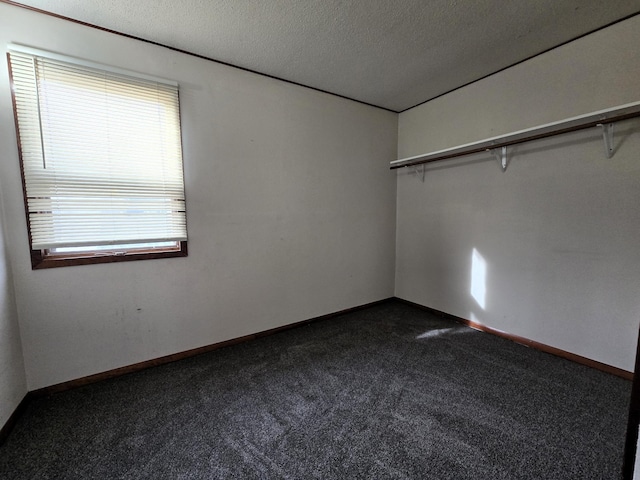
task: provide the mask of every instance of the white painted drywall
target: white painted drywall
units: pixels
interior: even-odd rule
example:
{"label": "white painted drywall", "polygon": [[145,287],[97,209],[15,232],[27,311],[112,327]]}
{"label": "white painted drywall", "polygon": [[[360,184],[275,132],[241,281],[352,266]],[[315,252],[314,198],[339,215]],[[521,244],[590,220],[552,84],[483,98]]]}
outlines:
{"label": "white painted drywall", "polygon": [[[0,49],[8,42],[20,43],[123,68],[176,80],[180,86],[190,256],[181,258],[31,271],[13,121],[0,123],[0,176],[5,193],[9,250],[13,258],[17,300],[29,390],[334,312],[392,296],[394,276],[396,180],[387,163],[395,157],[397,146],[397,115],[389,112],[50,17],[0,3]],[[6,63],[0,62],[0,108],[6,118],[11,107]]]}
{"label": "white painted drywall", "polygon": [[[1,189],[0,190],[0,429],[4,426],[6,422],[27,393],[26,380],[20,336],[18,319],[15,302],[13,281],[9,259],[5,244],[5,231]],[[2,112],[2,124],[5,120],[3,111]]]}
{"label": "white painted drywall", "polygon": [[[396,296],[630,371],[633,370],[640,305],[640,120],[635,119],[615,125],[616,156],[607,160],[598,128],[520,145],[509,150],[510,165],[504,174],[489,153],[429,165],[424,183],[404,169],[398,172]],[[640,45],[640,16],[636,16],[405,112],[399,116],[399,159],[640,100],[640,57],[635,46]]]}

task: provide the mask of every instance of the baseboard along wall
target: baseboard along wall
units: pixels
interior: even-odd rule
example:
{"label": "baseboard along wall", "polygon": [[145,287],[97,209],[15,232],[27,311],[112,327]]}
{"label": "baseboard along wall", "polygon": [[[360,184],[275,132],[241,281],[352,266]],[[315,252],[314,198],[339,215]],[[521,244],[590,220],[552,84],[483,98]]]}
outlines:
{"label": "baseboard along wall", "polygon": [[346,309],[336,312],[232,339],[149,360],[91,375],[30,391],[26,395],[0,430],[0,446],[4,443],[20,417],[33,399],[132,373],[213,351],[222,348],[246,342],[271,335],[280,332],[328,319],[381,304],[394,301],[400,302],[428,312],[439,317],[465,325],[477,330],[504,338],[529,347],[629,380],[633,380],[634,373],[599,362],[550,346],[496,329],[413,302],[396,297],[391,297],[385,299]]}

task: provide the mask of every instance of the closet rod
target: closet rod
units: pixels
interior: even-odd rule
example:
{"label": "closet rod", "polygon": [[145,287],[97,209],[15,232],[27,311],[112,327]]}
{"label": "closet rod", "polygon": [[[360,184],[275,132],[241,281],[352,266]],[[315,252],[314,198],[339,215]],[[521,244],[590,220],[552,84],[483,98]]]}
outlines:
{"label": "closet rod", "polygon": [[619,106],[534,127],[471,143],[397,160],[390,162],[390,168],[395,169],[423,164],[481,152],[575,131],[588,128],[612,123],[640,116],[640,101]]}

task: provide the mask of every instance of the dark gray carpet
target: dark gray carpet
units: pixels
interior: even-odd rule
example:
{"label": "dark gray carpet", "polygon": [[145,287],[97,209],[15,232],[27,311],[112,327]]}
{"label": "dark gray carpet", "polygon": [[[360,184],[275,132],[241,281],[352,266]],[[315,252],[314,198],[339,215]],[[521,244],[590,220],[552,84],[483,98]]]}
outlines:
{"label": "dark gray carpet", "polygon": [[621,470],[630,382],[441,319],[399,302],[391,302],[178,362],[33,401],[0,451],[0,479],[195,479],[209,478],[362,479],[617,479]]}

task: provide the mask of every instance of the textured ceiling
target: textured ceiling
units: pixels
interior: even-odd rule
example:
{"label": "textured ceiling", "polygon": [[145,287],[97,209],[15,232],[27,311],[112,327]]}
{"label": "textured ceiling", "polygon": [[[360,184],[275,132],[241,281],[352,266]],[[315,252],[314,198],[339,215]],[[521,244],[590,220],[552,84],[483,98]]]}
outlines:
{"label": "textured ceiling", "polygon": [[485,76],[591,31],[640,11],[640,0],[281,0],[21,0],[20,3],[127,34],[392,110],[401,111]]}

